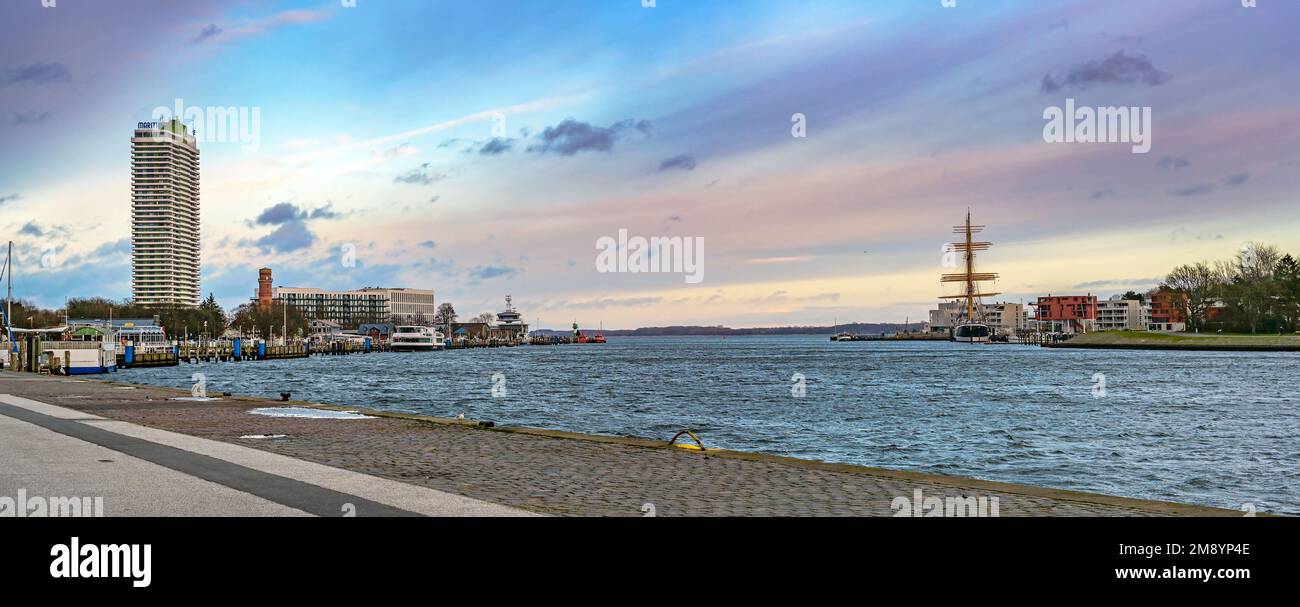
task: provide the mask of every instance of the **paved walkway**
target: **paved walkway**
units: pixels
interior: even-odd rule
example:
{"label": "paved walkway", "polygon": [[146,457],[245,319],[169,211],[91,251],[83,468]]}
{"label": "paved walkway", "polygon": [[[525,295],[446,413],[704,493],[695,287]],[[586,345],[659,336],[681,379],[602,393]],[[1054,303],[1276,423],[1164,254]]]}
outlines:
{"label": "paved walkway", "polygon": [[0,479],[0,496],[16,498],[22,490],[28,497],[101,497],[106,516],[265,516],[403,516],[444,515],[456,516],[525,515],[529,513],[440,491],[317,464],[247,447],[139,426],[7,394],[0,394]]}
{"label": "paved walkway", "polygon": [[[814,462],[735,452],[694,452],[664,447],[662,442],[606,437],[588,437],[525,429],[485,430],[469,425],[396,416],[351,420],[277,418],[248,414],[250,408],[283,405],[259,399],[229,397],[207,402],[175,400],[188,394],[172,389],[118,385],[96,380],[73,380],[0,373],[0,392],[53,403],[109,419],[81,423],[170,446],[406,510],[427,513],[512,513],[484,503],[495,503],[545,514],[641,516],[650,504],[656,515],[893,516],[900,497],[913,502],[919,489],[923,499],[998,498],[1000,516],[1240,516],[1240,512],[929,474]],[[328,497],[315,504],[288,504],[308,512],[337,508],[338,497]],[[286,438],[270,440],[240,439],[247,434],[284,434]],[[426,500],[446,507],[419,509]],[[267,497],[244,486],[241,491]]]}

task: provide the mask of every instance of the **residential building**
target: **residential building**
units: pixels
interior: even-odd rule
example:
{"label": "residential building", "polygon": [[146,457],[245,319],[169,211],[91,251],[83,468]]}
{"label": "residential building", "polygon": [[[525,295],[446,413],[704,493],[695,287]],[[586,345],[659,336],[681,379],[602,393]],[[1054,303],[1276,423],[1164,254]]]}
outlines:
{"label": "residential building", "polygon": [[1134,299],[1125,299],[1120,295],[1115,295],[1108,299],[1097,303],[1096,329],[1101,331],[1112,330],[1147,330],[1147,325],[1144,312],[1145,306],[1141,301]]}
{"label": "residential building", "polygon": [[[995,335],[1014,335],[1023,332],[1027,327],[1028,313],[1024,304],[1001,302],[1003,303],[981,304],[977,306],[977,321],[987,323]],[[965,321],[966,305],[963,301],[941,302],[936,309],[929,311],[929,331],[939,333],[949,332],[955,326]]]}
{"label": "residential building", "polygon": [[1088,332],[1096,329],[1098,302],[1096,295],[1076,295],[1056,296],[1050,295],[1038,298],[1036,305],[1036,314],[1037,326],[1040,331],[1062,333]]}
{"label": "residential building", "polygon": [[1148,324],[1149,330],[1155,331],[1180,332],[1186,330],[1186,321],[1184,313],[1184,306],[1186,302],[1186,294],[1165,290],[1157,290],[1148,294],[1150,305],[1150,318]]}
{"label": "residential building", "polygon": [[195,137],[179,119],[164,122],[139,122],[131,137],[132,241],[132,298],[136,304],[197,306],[200,301],[200,259],[199,152]]}
{"label": "residential building", "polygon": [[259,306],[269,306],[272,301],[285,303],[298,309],[307,319],[331,321],[348,330],[363,324],[431,324],[436,310],[434,291],[408,288],[379,288],[371,287],[350,291],[332,291],[308,287],[272,287],[271,269],[264,268],[259,271],[259,285],[254,297]]}

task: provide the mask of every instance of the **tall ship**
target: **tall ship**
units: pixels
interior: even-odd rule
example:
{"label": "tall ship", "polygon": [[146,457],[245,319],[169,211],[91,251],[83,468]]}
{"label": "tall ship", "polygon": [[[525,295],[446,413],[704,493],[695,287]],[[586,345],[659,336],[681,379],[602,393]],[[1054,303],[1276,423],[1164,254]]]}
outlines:
{"label": "tall ship", "polygon": [[972,225],[969,208],[964,225],[953,226],[953,233],[964,236],[962,241],[950,243],[947,250],[962,254],[961,272],[946,273],[941,276],[941,283],[958,283],[961,287],[961,293],[953,295],[940,295],[942,299],[964,300],[964,315],[954,323],[951,340],[964,343],[984,343],[990,340],[991,330],[982,317],[982,307],[979,302],[982,297],[999,295],[1000,293],[983,291],[980,283],[994,281],[999,277],[996,273],[976,271],[975,260],[975,251],[987,251],[993,243],[976,241],[973,236],[985,230],[985,225]]}

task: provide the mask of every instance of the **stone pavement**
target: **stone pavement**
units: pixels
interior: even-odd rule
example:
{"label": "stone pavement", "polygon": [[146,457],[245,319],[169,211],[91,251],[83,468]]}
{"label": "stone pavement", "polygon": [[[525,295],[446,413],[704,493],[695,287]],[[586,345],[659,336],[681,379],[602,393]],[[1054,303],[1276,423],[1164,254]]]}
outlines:
{"label": "stone pavement", "polygon": [[[276,418],[247,414],[250,408],[284,405],[258,399],[229,397],[207,402],[173,400],[189,394],[171,389],[120,385],[98,380],[73,380],[0,373],[0,394],[13,394],[133,424],[139,434],[163,430],[278,454],[299,460],[539,513],[565,515],[641,516],[651,505],[656,516],[893,516],[897,499],[913,500],[918,489],[924,498],[997,498],[1000,516],[1241,516],[1234,511],[945,476],[798,460],[750,453],[684,450],[645,440],[585,436],[529,429],[482,429],[467,423],[389,414],[372,419],[348,420]],[[249,440],[239,436],[285,434],[286,438]]]}
{"label": "stone pavement", "polygon": [[[0,498],[22,503],[25,496],[41,502],[94,501],[94,510],[108,516],[409,516],[432,515],[465,516],[517,516],[531,513],[414,485],[304,461],[244,446],[150,428],[13,395],[8,389],[32,381],[11,373],[0,376]],[[29,376],[44,387],[82,385],[78,382]],[[21,513],[42,509],[24,501]],[[0,504],[0,510],[13,509],[14,504]],[[76,512],[68,508],[61,508],[61,516]],[[92,509],[83,505],[83,515]]]}

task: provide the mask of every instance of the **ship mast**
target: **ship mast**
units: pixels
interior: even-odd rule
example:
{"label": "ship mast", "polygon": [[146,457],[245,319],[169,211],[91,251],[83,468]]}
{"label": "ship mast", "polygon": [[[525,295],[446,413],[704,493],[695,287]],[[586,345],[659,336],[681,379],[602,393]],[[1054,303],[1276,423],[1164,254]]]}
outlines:
{"label": "ship mast", "polygon": [[964,272],[943,274],[941,278],[941,283],[963,283],[964,292],[959,295],[941,295],[945,299],[966,299],[966,322],[975,322],[977,301],[979,297],[1001,295],[995,292],[980,292],[978,282],[997,280],[997,273],[975,272],[975,252],[988,250],[993,243],[975,241],[973,235],[984,230],[985,225],[972,225],[971,216],[969,208],[964,225],[953,226],[953,233],[964,235],[963,241],[949,244],[950,250],[964,253]]}

